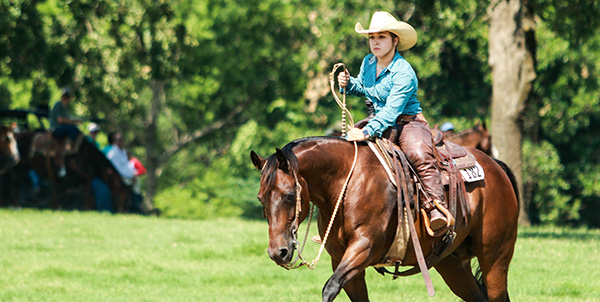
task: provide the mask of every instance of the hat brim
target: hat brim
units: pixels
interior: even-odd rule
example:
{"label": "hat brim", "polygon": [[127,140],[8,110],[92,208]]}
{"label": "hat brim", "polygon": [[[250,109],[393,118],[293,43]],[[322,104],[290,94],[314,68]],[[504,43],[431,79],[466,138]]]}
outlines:
{"label": "hat brim", "polygon": [[374,33],[388,31],[393,33],[398,36],[400,41],[396,47],[397,50],[402,51],[407,50],[413,47],[416,43],[418,38],[417,34],[415,30],[412,26],[405,22],[401,21],[397,21],[389,24],[381,28],[366,29],[359,23],[356,24],[355,29],[356,32],[362,34],[368,38],[370,33]]}

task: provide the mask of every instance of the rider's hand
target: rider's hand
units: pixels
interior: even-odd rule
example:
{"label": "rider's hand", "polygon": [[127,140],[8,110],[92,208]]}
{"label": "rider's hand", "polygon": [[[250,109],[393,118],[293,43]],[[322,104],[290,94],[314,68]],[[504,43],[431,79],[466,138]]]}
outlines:
{"label": "rider's hand", "polygon": [[353,128],[347,132],[346,140],[351,141],[363,141],[369,139],[363,133],[362,129],[358,128]]}
{"label": "rider's hand", "polygon": [[338,83],[341,88],[345,88],[348,85],[350,77],[349,73],[347,71],[343,71],[338,74]]}

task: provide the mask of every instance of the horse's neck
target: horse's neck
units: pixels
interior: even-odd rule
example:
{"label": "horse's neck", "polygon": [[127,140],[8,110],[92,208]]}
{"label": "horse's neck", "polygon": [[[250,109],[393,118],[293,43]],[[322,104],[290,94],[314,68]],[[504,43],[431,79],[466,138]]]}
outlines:
{"label": "horse's neck", "polygon": [[349,172],[351,166],[354,158],[354,149],[353,145],[343,141],[333,141],[327,140],[322,143],[308,144],[300,147],[294,150],[299,162],[299,173],[308,184],[312,202],[321,209],[330,207],[329,201],[336,196],[342,188],[342,185]]}
{"label": "horse's neck", "polygon": [[483,137],[483,133],[479,132],[474,129],[469,129],[462,132],[451,136],[447,139],[457,144],[464,146],[476,147]]}

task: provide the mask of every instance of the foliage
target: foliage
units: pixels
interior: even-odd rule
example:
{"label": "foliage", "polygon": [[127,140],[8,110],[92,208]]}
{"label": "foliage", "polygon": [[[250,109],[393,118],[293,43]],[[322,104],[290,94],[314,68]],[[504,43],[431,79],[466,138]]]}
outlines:
{"label": "foliage", "polygon": [[[599,30],[596,26],[580,31],[562,26],[554,18],[550,19],[550,12],[561,10],[561,15],[570,10],[577,10],[579,17],[571,16],[569,22],[577,18],[585,19],[600,15],[597,5],[583,12],[577,7],[566,8],[558,2],[542,2],[544,10],[539,12],[543,19],[538,25],[537,31],[538,49],[537,55],[538,65],[538,78],[535,83],[535,99],[528,109],[526,126],[534,145],[541,145],[544,150],[549,151],[550,145],[555,151],[544,155],[543,151],[537,152],[541,156],[545,156],[546,160],[538,162],[549,170],[557,167],[556,158],[560,160],[560,169],[553,173],[552,178],[544,178],[534,173],[539,170],[527,171],[530,178],[526,182],[544,183],[548,188],[553,187],[555,194],[550,195],[533,193],[537,207],[549,209],[554,213],[552,218],[547,216],[550,212],[542,210],[540,219],[556,222],[577,222],[599,227],[598,211],[600,207],[600,195],[594,182],[598,174],[595,168],[600,162],[598,152],[600,141],[595,131],[600,125],[600,79],[597,72],[600,68],[600,55],[597,51],[600,45]],[[534,167],[536,163],[528,163],[528,167]],[[554,156],[552,160],[548,160],[550,155]]]}
{"label": "foliage", "polygon": [[560,158],[556,150],[549,142],[544,141],[536,145],[530,141],[526,141],[523,147],[524,177],[527,181],[524,185],[531,193],[531,200],[529,212],[531,217],[539,219],[542,223],[553,223],[560,224],[566,222],[571,222],[579,219],[579,212],[581,205],[581,201],[572,199],[568,194],[570,186],[562,177],[564,171],[564,167],[560,162]]}
{"label": "foliage", "polygon": [[[298,137],[324,135],[329,129],[339,127],[340,111],[329,92],[328,74],[334,63],[344,62],[354,76],[368,50],[364,37],[353,32],[356,21],[367,26],[374,10],[386,10],[414,26],[420,37],[414,49],[402,53],[413,66],[419,77],[419,99],[432,126],[450,119],[459,130],[469,128],[481,120],[488,120],[491,89],[486,16],[489,1],[460,0],[370,1],[354,0],[339,2],[312,0],[191,1],[105,0],[0,1],[0,107],[25,108],[51,104],[58,99],[60,87],[68,85],[76,89],[76,114],[104,118],[103,131],[122,130],[130,144],[129,150],[143,161],[156,178],[156,204],[170,217],[201,217],[235,215],[261,217],[255,198],[259,176],[248,160],[248,151],[253,150],[266,157],[275,149]],[[526,143],[523,150],[526,193],[532,204],[530,213],[532,220],[547,223],[569,223],[599,226],[600,192],[597,183],[600,140],[595,131],[600,125],[600,82],[598,76],[600,57],[600,5],[595,1],[558,2],[553,0],[528,1],[537,16],[537,79],[534,85],[534,97],[527,105],[523,122]],[[348,105],[357,121],[365,116],[361,98],[348,98]]]}

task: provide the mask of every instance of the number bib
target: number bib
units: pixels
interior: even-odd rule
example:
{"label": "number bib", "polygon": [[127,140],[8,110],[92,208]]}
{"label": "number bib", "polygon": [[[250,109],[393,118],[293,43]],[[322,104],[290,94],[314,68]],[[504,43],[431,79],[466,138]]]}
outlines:
{"label": "number bib", "polygon": [[459,170],[461,173],[464,181],[467,182],[474,182],[479,181],[484,179],[484,171],[480,164],[476,162],[475,166],[464,168]]}

